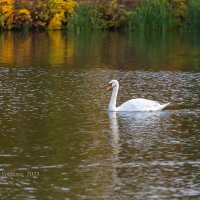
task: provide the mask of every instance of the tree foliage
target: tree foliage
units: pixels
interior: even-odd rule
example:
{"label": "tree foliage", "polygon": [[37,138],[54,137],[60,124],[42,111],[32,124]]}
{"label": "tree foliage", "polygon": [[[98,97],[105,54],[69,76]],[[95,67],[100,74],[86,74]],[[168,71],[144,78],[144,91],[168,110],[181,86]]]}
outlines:
{"label": "tree foliage", "polygon": [[23,9],[19,9],[14,11],[12,14],[8,19],[10,22],[10,28],[21,29],[21,28],[26,29],[30,28],[32,24],[32,19],[30,13],[30,11],[24,8]]}
{"label": "tree foliage", "polygon": [[25,2],[24,2],[16,7],[14,7],[14,0],[1,0],[0,3],[0,29],[3,29],[20,28],[24,29],[32,27],[37,29],[39,28],[58,29],[62,29],[63,27],[67,22],[69,17],[75,14],[75,11],[77,4],[74,0],[53,0],[39,1],[31,7],[27,4],[26,6]]}
{"label": "tree foliage", "polygon": [[0,3],[0,29],[5,29],[6,27],[6,21],[11,14],[13,13],[14,9],[14,0],[1,0]]}
{"label": "tree foliage", "polygon": [[188,29],[200,30],[200,19],[199,4],[200,0],[136,0],[133,7],[126,8],[122,6],[119,0],[98,0],[94,3],[89,5],[83,5],[81,4],[78,6],[75,0],[42,0],[32,1],[31,5],[29,0],[20,0],[21,4],[16,4],[16,1],[12,0],[0,0],[0,30],[5,29],[44,29],[57,30],[69,28],[76,30],[101,29],[106,29],[111,30],[126,27],[130,30],[150,30],[162,32],[168,30],[178,30],[186,27]]}
{"label": "tree foliage", "polygon": [[116,29],[123,26],[124,25],[126,21],[126,17],[125,10],[120,7],[116,0],[113,0],[109,2],[105,0],[100,0],[97,5],[95,11],[94,9],[93,15],[94,17],[99,19],[98,22],[100,27],[101,27],[104,29]]}
{"label": "tree foliage", "polygon": [[63,0],[49,0],[48,3],[48,7],[50,12],[51,18],[49,22],[48,28],[51,29],[62,29],[62,25],[67,21],[65,13],[67,12],[68,14],[73,15],[75,14],[76,3],[72,0],[65,1]]}

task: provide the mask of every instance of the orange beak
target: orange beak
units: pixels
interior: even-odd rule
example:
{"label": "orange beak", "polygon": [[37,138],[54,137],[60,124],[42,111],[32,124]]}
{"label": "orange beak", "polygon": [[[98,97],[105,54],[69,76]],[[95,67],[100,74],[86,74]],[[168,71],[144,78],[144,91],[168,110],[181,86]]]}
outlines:
{"label": "orange beak", "polygon": [[111,91],[112,90],[112,86],[110,85],[106,87],[107,92],[108,91]]}

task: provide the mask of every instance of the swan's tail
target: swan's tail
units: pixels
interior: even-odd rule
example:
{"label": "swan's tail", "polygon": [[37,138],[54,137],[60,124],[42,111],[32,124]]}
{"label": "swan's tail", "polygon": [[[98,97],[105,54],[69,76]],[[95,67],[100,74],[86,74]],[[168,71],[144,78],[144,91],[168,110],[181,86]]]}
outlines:
{"label": "swan's tail", "polygon": [[160,111],[161,110],[168,106],[171,102],[168,103],[164,104],[163,103],[160,107]]}

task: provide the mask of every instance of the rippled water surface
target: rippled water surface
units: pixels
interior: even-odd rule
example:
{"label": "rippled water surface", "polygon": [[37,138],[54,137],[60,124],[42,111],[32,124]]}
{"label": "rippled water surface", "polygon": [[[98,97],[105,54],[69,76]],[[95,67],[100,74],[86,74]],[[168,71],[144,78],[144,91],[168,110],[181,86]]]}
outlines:
{"label": "rippled water surface", "polygon": [[[0,33],[0,175],[0,199],[125,199],[200,199],[200,111],[200,39],[194,36],[172,35],[165,36],[110,33],[76,35],[58,32],[48,33]],[[131,98],[141,97],[156,100],[162,103],[173,102],[164,112],[107,113],[107,107],[112,93],[105,91],[106,84],[113,78],[119,80],[120,88],[117,103],[118,105]]]}

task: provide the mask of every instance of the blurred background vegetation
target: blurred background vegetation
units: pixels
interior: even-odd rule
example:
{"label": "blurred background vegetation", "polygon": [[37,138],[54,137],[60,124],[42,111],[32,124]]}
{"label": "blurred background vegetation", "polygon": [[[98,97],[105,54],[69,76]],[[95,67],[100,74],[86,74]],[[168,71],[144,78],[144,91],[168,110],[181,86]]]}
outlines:
{"label": "blurred background vegetation", "polygon": [[38,30],[42,29],[53,30],[58,30],[65,29],[78,31],[87,30],[114,30],[121,29],[130,31],[134,30],[141,31],[154,31],[158,32],[184,30],[195,31],[195,32],[200,30],[200,0],[98,0],[94,1],[86,0],[80,0],[78,1],[72,0],[0,0],[0,30]]}

